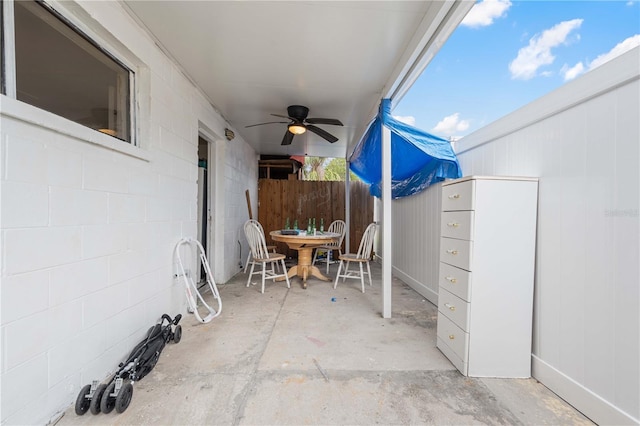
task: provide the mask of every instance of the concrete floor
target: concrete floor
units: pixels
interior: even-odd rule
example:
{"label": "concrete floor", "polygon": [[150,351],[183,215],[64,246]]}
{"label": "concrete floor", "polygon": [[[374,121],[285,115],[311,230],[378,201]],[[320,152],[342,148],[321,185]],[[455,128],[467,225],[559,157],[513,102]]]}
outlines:
{"label": "concrete floor", "polygon": [[[375,285],[362,294],[357,280],[340,283],[335,291],[331,283],[310,279],[306,290],[302,289],[299,277],[294,279],[289,290],[284,283],[267,282],[264,295],[260,293],[260,284],[245,288],[246,275],[240,273],[228,283],[218,286],[223,304],[222,315],[208,324],[198,324],[191,314],[182,319],[183,337],[180,343],[166,346],[155,369],[135,386],[131,404],[124,413],[76,416],[72,406],[59,421],[59,425],[111,424],[154,425],[246,424],[251,425],[353,424],[516,425],[591,425],[590,421],[534,379],[483,379],[463,377],[435,347],[437,308],[401,281],[393,280],[393,319],[382,319],[380,265],[372,264]],[[332,275],[338,266],[332,265]]]}

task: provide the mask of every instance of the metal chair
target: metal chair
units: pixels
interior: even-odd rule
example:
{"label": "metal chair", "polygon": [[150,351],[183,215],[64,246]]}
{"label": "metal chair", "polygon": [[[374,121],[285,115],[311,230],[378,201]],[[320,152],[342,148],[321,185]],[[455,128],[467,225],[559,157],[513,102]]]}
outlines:
{"label": "metal chair", "polygon": [[[255,274],[261,274],[262,282],[261,293],[264,293],[265,279],[273,279],[274,281],[278,278],[285,278],[288,288],[290,288],[290,284],[285,263],[285,254],[273,253],[268,251],[263,230],[259,225],[250,220],[244,223],[244,231],[250,246],[251,254],[253,259],[246,286],[249,287],[251,281],[251,277]],[[279,261],[281,263],[283,274],[276,273],[274,267]],[[262,271],[254,271],[256,264],[262,264]],[[269,271],[267,267],[269,265],[272,267]]]}
{"label": "metal chair", "polygon": [[[374,223],[370,223],[366,229],[362,237],[358,251],[356,254],[343,254],[339,256],[340,263],[334,284],[334,290],[337,286],[338,280],[342,277],[344,282],[346,278],[351,278],[360,279],[363,293],[365,292],[363,263],[366,264],[370,287],[372,286],[372,282],[369,262],[371,257],[375,233],[378,226]],[[349,266],[351,262],[357,262],[359,266],[359,271],[349,271]],[[345,266],[342,274],[340,273],[344,265]]]}
{"label": "metal chair", "polygon": [[329,274],[330,254],[333,250],[339,250],[339,255],[343,255],[342,254],[341,248],[343,240],[345,236],[346,229],[346,225],[344,221],[340,220],[336,220],[332,222],[327,230],[328,232],[332,232],[340,234],[339,240],[333,243],[327,244],[316,248],[312,262],[312,265],[315,265],[316,260],[319,250],[324,250],[328,253],[325,260],[326,264],[326,273]]}
{"label": "metal chair", "polygon": [[[251,259],[252,255],[250,250],[248,255],[247,258],[243,272],[246,273],[249,263],[254,263]],[[262,226],[257,220],[253,219],[250,219],[246,222],[251,222],[259,226],[260,229],[264,236],[264,230]],[[274,253],[276,253],[276,246],[274,245],[267,245],[267,251]]]}

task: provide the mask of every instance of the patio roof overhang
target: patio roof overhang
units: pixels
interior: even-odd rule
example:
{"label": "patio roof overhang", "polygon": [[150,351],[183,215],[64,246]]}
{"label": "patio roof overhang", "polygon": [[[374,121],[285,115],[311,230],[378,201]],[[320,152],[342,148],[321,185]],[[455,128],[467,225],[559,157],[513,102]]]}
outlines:
{"label": "patio roof overhang", "polygon": [[[381,99],[390,98],[394,103],[401,99],[473,5],[473,1],[248,1],[151,1],[123,0],[134,18],[146,27],[162,48],[178,63],[185,75],[195,83],[234,130],[260,154],[281,155],[306,155],[326,157],[347,157],[365,132],[370,121],[375,117]],[[344,127],[319,125],[340,139],[332,144],[310,132],[295,137],[291,145],[281,146],[286,124],[273,124],[244,128],[248,125],[281,120],[269,114],[286,114],[287,105],[303,104],[310,109],[309,117],[327,117],[342,120]]]}

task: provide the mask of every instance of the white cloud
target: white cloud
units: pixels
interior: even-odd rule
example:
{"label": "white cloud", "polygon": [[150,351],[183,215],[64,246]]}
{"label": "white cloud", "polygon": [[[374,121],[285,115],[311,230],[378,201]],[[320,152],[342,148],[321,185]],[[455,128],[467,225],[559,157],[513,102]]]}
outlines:
{"label": "white cloud", "polygon": [[454,133],[466,131],[469,127],[469,120],[460,120],[459,113],[455,113],[442,119],[432,130],[435,133],[439,133],[449,135],[453,135]]}
{"label": "white cloud", "polygon": [[565,64],[561,70],[564,75],[564,80],[566,81],[571,80],[583,73],[591,70],[640,45],[640,33],[624,40],[618,44],[608,52],[605,53],[598,56],[585,67],[583,63],[581,62],[570,68]]}
{"label": "white cloud", "polygon": [[608,52],[600,55],[593,60],[589,65],[590,70],[597,67],[630,50],[635,47],[640,45],[640,34],[637,34],[624,40],[618,44],[612,49]]}
{"label": "white cloud", "polygon": [[551,28],[543,31],[542,33],[531,38],[528,45],[520,49],[516,58],[509,64],[509,68],[512,78],[526,80],[533,78],[537,74],[537,70],[542,66],[552,64],[556,57],[551,53],[551,49],[566,42],[567,38],[572,31],[577,29],[582,25],[583,19],[572,19],[574,20],[560,22]]}
{"label": "white cloud", "polygon": [[585,71],[585,68],[582,62],[578,62],[575,66],[569,68],[569,66],[565,64],[562,68],[561,71],[563,74],[565,82],[566,81],[574,79],[576,77],[581,74]]}
{"label": "white cloud", "polygon": [[491,25],[495,19],[502,17],[510,7],[513,4],[508,0],[483,0],[480,2],[475,4],[465,17],[461,23],[463,25],[474,28],[482,27]]}
{"label": "white cloud", "polygon": [[413,116],[393,116],[395,119],[409,125],[414,126],[415,126],[415,117]]}

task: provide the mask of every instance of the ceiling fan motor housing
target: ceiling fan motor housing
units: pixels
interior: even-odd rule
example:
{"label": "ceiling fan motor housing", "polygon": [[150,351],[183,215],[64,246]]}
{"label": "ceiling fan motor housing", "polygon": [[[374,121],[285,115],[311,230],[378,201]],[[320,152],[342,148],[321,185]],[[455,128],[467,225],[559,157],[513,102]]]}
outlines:
{"label": "ceiling fan motor housing", "polygon": [[299,105],[292,105],[287,108],[288,115],[289,117],[301,122],[308,116],[309,110],[307,107]]}

